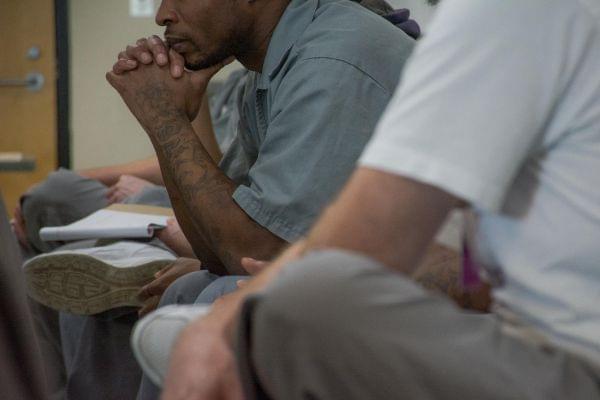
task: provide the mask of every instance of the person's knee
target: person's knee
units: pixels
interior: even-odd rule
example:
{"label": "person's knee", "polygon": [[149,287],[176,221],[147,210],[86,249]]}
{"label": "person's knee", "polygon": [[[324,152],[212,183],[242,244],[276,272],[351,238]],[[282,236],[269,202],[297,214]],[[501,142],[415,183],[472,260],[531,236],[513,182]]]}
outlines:
{"label": "person's knee", "polygon": [[73,197],[72,192],[75,185],[82,177],[71,170],[61,169],[49,174],[47,178],[30,189],[24,199],[24,206],[28,205],[32,205],[31,207],[50,204],[53,205],[60,204]]}
{"label": "person's knee", "polygon": [[249,300],[244,306],[246,318],[250,325],[245,330],[249,336],[252,362],[260,381],[268,388],[270,393],[283,394],[288,386],[294,386],[298,376],[284,372],[301,369],[305,362],[310,359],[314,369],[318,367],[320,357],[328,358],[328,351],[336,347],[338,338],[345,336],[343,332],[349,325],[347,318],[351,318],[357,297],[361,297],[360,279],[377,273],[385,268],[370,260],[353,254],[337,251],[314,252],[300,261],[288,265],[279,276],[264,292]]}
{"label": "person's knee", "polygon": [[296,323],[304,325],[314,323],[320,324],[322,320],[327,320],[331,314],[349,311],[345,309],[351,307],[355,299],[361,296],[369,277],[389,272],[384,267],[370,259],[351,253],[340,251],[318,251],[310,254],[300,261],[289,265],[282,272],[278,278],[265,292],[265,298],[266,308],[270,313],[283,314],[297,319]]}
{"label": "person's knee", "polygon": [[219,278],[213,282],[207,287],[202,291],[195,301],[196,304],[211,304],[218,299],[218,298],[235,291],[238,289],[237,281],[248,279],[250,278],[247,276],[224,276]]}
{"label": "person's knee", "polygon": [[[322,373],[326,374],[344,367],[345,359],[338,354],[340,348],[353,348],[359,343],[363,344],[372,337],[371,328],[377,326],[388,326],[382,319],[382,311],[394,306],[396,316],[411,315],[409,309],[416,303],[426,303],[427,293],[408,279],[373,260],[351,253],[336,251],[325,251],[312,253],[299,262],[291,264],[282,271],[278,279],[262,293],[249,300],[244,306],[244,318],[241,327],[243,335],[248,335],[251,364],[262,385],[277,398],[302,398],[300,392],[289,395],[290,388],[300,388],[308,374],[317,380]],[[306,371],[308,365],[312,372],[298,373],[292,371]],[[361,364],[354,357],[354,366]]]}
{"label": "person's knee", "polygon": [[172,304],[193,304],[199,294],[211,284],[217,277],[207,271],[202,271],[192,272],[180,277],[170,284],[163,294],[159,303],[159,307]]}
{"label": "person's knee", "polygon": [[55,247],[41,241],[38,234],[40,228],[46,226],[52,226],[68,224],[87,215],[92,212],[107,205],[105,194],[107,188],[99,182],[87,179],[72,171],[61,169],[50,174],[47,179],[33,187],[23,196],[21,201],[22,215],[25,222],[28,242],[38,251],[48,251]]}
{"label": "person's knee", "polygon": [[[357,308],[365,308],[369,306],[360,301],[370,294],[370,289],[366,288],[369,284],[366,280],[383,273],[389,273],[384,267],[369,259],[351,253],[336,251],[326,251],[312,253],[299,262],[293,263],[284,269],[278,278],[262,295],[253,314],[253,326],[255,326],[259,337],[263,333],[268,336],[277,335],[287,338],[297,335],[303,335],[303,340],[310,340],[311,335],[326,332],[333,334],[340,329],[344,329],[344,324],[340,322],[352,317]],[[268,341],[276,340],[269,337]]]}
{"label": "person's knee", "polygon": [[299,334],[305,335],[304,340],[311,340],[309,336],[316,334],[315,339],[324,340],[320,336],[324,331],[331,337],[347,334],[353,320],[359,319],[367,323],[377,316],[372,312],[383,304],[394,304],[397,310],[407,310],[414,303],[425,303],[429,297],[426,291],[409,279],[370,259],[353,253],[338,251],[321,251],[310,254],[299,262],[293,263],[286,267],[275,282],[267,288],[258,301],[252,316],[253,324],[257,330],[268,336],[273,334],[288,337]]}
{"label": "person's knee", "polygon": [[[33,187],[22,197],[22,205],[23,217],[26,222],[49,218],[53,216],[46,217],[41,215],[49,213],[64,214],[64,216],[57,215],[55,219],[68,219],[72,213],[75,219],[106,205],[107,201],[103,195],[106,187],[99,182],[85,178],[75,172],[63,168],[48,175],[47,179]],[[90,196],[90,192],[98,192],[98,195]],[[66,221],[56,221],[61,223]]]}

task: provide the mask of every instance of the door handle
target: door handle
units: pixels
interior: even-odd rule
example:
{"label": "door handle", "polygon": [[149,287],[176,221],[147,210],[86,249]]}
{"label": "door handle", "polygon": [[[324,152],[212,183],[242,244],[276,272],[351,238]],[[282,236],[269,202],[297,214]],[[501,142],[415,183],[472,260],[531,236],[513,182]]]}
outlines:
{"label": "door handle", "polygon": [[26,87],[29,91],[34,92],[40,91],[43,87],[45,82],[44,76],[40,73],[36,72],[28,73],[25,79],[0,79],[0,87]]}

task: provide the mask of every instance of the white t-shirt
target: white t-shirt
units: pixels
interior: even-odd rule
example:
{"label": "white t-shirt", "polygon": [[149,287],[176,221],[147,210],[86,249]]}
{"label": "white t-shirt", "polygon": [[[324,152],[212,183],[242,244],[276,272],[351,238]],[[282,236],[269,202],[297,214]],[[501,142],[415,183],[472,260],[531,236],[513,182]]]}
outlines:
{"label": "white t-shirt", "polygon": [[498,1],[444,0],[427,36],[419,45],[405,72],[403,80],[361,159],[362,166],[402,175],[439,187],[471,203],[478,214],[476,253],[481,263],[502,269],[504,283],[493,292],[495,301],[541,332],[555,344],[600,364],[600,0],[506,0]]}

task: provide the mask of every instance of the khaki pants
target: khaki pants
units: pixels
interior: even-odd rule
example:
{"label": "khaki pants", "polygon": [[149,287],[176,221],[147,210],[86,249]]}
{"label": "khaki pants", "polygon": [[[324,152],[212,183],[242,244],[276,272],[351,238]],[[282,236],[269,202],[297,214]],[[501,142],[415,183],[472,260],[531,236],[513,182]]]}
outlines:
{"label": "khaki pants", "polygon": [[288,266],[277,281],[262,294],[246,301],[243,309],[239,335],[239,359],[244,386],[248,399],[342,399],[346,400],[385,399],[571,399],[600,399],[600,376],[582,361],[558,349],[536,346],[504,334],[498,319],[492,315],[466,313],[445,298],[431,294],[403,276],[362,257],[343,252],[328,251],[313,253],[298,263]]}

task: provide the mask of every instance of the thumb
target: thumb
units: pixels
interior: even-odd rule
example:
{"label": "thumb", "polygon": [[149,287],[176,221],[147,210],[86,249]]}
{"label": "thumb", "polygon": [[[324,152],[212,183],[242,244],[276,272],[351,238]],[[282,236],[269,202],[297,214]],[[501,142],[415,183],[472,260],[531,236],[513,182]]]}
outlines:
{"label": "thumb", "polygon": [[249,257],[243,257],[241,260],[241,264],[244,269],[251,275],[253,275],[257,274],[267,267],[269,263],[264,261],[257,260]]}
{"label": "thumb", "polygon": [[176,52],[172,49],[169,49],[169,58],[170,72],[172,77],[176,79],[181,77],[183,74],[185,63],[183,56]]}
{"label": "thumb", "polygon": [[206,86],[212,77],[224,67],[232,62],[236,59],[232,56],[204,69],[198,71],[194,71],[190,72],[191,77],[190,77],[192,85],[197,88],[201,86]]}

